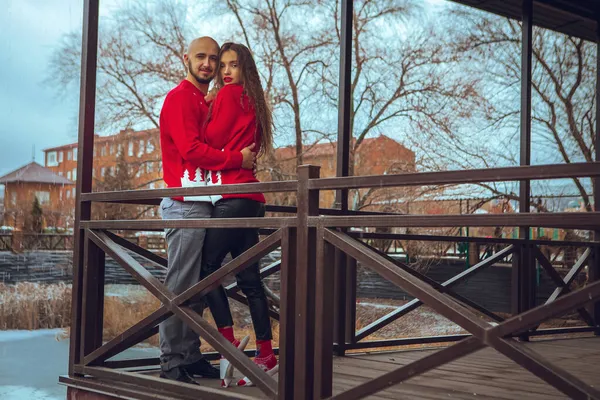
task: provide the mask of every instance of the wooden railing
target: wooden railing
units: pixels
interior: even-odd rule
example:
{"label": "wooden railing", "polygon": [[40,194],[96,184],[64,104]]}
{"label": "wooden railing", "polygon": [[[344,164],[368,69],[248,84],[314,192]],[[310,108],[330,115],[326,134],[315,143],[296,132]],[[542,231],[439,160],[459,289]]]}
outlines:
{"label": "wooden railing", "polygon": [[[488,346],[495,349],[559,390],[573,398],[600,398],[600,392],[558,366],[549,362],[528,348],[523,341],[535,334],[599,331],[598,308],[597,302],[591,313],[583,306],[600,298],[600,282],[597,275],[600,270],[600,242],[554,242],[562,246],[583,246],[588,247],[563,279],[537,247],[549,242],[526,239],[498,240],[505,244],[499,251],[446,282],[438,283],[359,239],[367,235],[347,233],[346,228],[497,226],[529,226],[595,230],[597,240],[600,213],[581,213],[477,215],[408,215],[327,217],[317,216],[318,209],[307,210],[309,238],[314,236],[316,253],[309,265],[314,264],[315,286],[308,286],[307,298],[316,298],[314,309],[308,309],[307,321],[313,321],[314,352],[307,352],[306,370],[314,369],[313,382],[296,370],[297,382],[301,379],[309,383],[308,388],[296,388],[297,398],[327,398],[332,397],[333,355],[352,349],[419,343],[458,341],[458,343],[334,396],[335,399],[358,399],[370,395]],[[342,323],[334,317],[341,312],[332,289],[336,282],[336,253],[345,255],[352,263],[345,262],[346,268],[355,268],[356,261],[371,269],[414,297],[411,301],[355,333],[353,320]],[[588,164],[580,169],[574,166],[522,167],[481,171],[464,171],[396,176],[310,179],[307,186],[315,191],[307,195],[310,200],[319,199],[316,191],[338,188],[366,188],[411,184],[415,185],[472,182],[477,179],[494,180],[532,179],[532,173],[550,178],[572,173],[596,177],[600,174]],[[452,286],[509,255],[513,256],[513,287],[512,296],[514,316],[505,319],[453,291]],[[364,342],[360,341],[423,304],[468,331],[465,335]],[[535,259],[558,287],[542,306],[535,307]],[[554,316],[558,316],[576,308],[586,326],[564,329],[538,330],[540,323]],[[571,291],[570,286],[586,264],[595,279],[579,290]],[[403,235],[377,234],[369,237],[399,239]],[[311,169],[311,178],[318,174],[317,169]],[[348,311],[343,318],[352,318],[354,314]]]}
{"label": "wooden railing", "polygon": [[[411,240],[495,242],[490,238],[419,236],[349,232],[347,228],[388,227],[528,226],[597,230],[600,225],[600,212],[482,215],[408,215],[350,212],[319,208],[319,191],[332,189],[515,180],[545,177],[600,176],[600,163],[464,171],[341,178],[319,178],[319,167],[303,166],[298,169],[298,180],[213,187],[86,193],[81,194],[81,202],[121,202],[157,205],[161,197],[232,193],[296,191],[298,207],[269,207],[275,211],[292,216],[238,219],[124,220],[81,220],[78,227],[85,235],[82,260],[74,270],[74,321],[71,332],[70,367],[73,377],[87,375],[99,378],[108,389],[113,381],[131,383],[159,391],[168,390],[175,396],[238,398],[239,394],[176,383],[121,369],[159,364],[157,358],[114,361],[110,358],[157,333],[159,323],[174,314],[180,318],[259,387],[267,398],[290,399],[328,398],[332,395],[332,362],[334,354],[342,355],[348,350],[422,343],[459,341],[451,347],[336,396],[341,399],[360,398],[489,345],[570,396],[597,395],[596,390],[530,351],[522,340],[534,335],[598,331],[598,303],[586,310],[585,305],[596,301],[600,295],[600,243],[515,239],[498,239],[495,253],[445,282],[438,283],[368,244],[365,239],[381,238]],[[263,269],[263,276],[281,272],[279,312],[271,309],[271,317],[280,322],[279,373],[278,382],[259,369],[246,355],[235,348],[189,305],[222,283],[225,278],[242,270],[277,248],[281,248],[281,260]],[[162,268],[167,268],[167,259],[115,234],[110,230],[162,230],[166,228],[260,228],[266,237],[256,245],[180,295],[173,294],[125,251],[134,252]],[[114,259],[162,303],[160,308],[106,344],[102,341],[103,313],[104,261],[106,254]],[[356,331],[356,265],[358,261],[416,298],[382,318]],[[513,263],[513,317],[504,318],[452,290],[453,286],[509,256]],[[424,304],[462,327],[469,334],[377,341],[364,341],[369,336]],[[563,279],[537,247],[550,244],[562,246],[584,246],[588,248]],[[534,257],[558,287],[544,305],[535,307]],[[587,326],[551,330],[537,329],[541,321],[576,309]],[[573,291],[569,287],[586,265],[592,278],[584,288]],[[242,303],[246,302],[234,283],[226,288],[230,297]]]}
{"label": "wooden railing", "polygon": [[[156,325],[170,315],[176,315],[257,384],[267,398],[302,400],[332,396],[332,355],[344,355],[347,350],[375,346],[434,341],[459,341],[453,345],[336,396],[349,400],[366,396],[489,345],[573,398],[600,398],[598,391],[531,351],[525,342],[533,334],[547,333],[535,328],[546,319],[575,309],[589,325],[577,329],[598,331],[600,319],[600,212],[530,214],[530,180],[582,177],[594,177],[593,194],[597,208],[600,200],[600,162],[596,162],[531,166],[531,129],[533,26],[533,0],[522,1],[520,141],[518,167],[359,177],[349,177],[352,133],[352,95],[353,1],[341,1],[338,115],[337,178],[320,178],[318,167],[302,166],[295,181],[188,188],[92,193],[92,179],[99,17],[99,0],[84,1],[77,180],[75,223],[72,322],[68,378],[61,378],[64,382],[131,397],[139,397],[141,390],[155,390],[144,398],[163,396],[189,398],[242,398],[241,394],[180,384],[114,368],[156,364],[156,359],[109,362],[110,357],[156,333]],[[189,303],[223,282],[228,274],[236,273],[279,245],[281,249],[280,338],[280,374],[278,383],[265,374],[190,308]],[[208,228],[213,227],[274,229],[263,241],[177,297],[124,251],[133,251],[164,268],[166,260],[135,245],[120,241],[110,230],[161,230],[167,228]],[[498,252],[444,283],[438,283],[377,251],[349,232],[352,227],[452,227],[495,226],[519,227],[519,239],[497,240]],[[386,215],[348,211],[348,190],[357,188],[444,185],[518,180],[520,213],[495,215]],[[277,207],[280,211],[294,216],[253,219],[90,221],[93,202],[116,202],[157,205],[162,197],[254,192],[296,192],[297,207]],[[161,302],[162,307],[108,343],[102,342],[104,255],[112,256]],[[418,300],[356,333],[356,261],[372,269]],[[512,317],[504,319],[451,290],[455,283],[508,256],[512,257]],[[469,335],[365,342],[365,337],[418,306],[421,302],[465,329]],[[594,241],[588,243],[552,242],[561,246],[585,246],[586,250],[564,278],[551,272],[552,267],[535,247],[549,243],[529,238],[529,227],[545,227],[594,231]],[[535,307],[535,258],[558,286],[545,304]],[[336,189],[341,210],[319,209],[319,191]],[[587,265],[588,281],[586,287],[572,290],[573,278]],[[497,2],[496,12],[501,15],[516,15],[514,4]],[[547,16],[564,13],[564,6],[548,5]],[[600,118],[596,118],[594,141],[600,142]],[[595,147],[593,158],[600,161],[600,146]],[[600,102],[596,101],[596,115],[600,115]],[[496,321],[492,325],[480,316]],[[98,379],[85,380],[86,374]],[[590,22],[597,16],[586,15]]]}

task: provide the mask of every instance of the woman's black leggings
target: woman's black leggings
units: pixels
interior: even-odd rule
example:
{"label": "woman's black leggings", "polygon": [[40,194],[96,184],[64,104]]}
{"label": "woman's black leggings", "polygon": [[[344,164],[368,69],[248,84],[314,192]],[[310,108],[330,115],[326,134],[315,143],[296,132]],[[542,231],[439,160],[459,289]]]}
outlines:
{"label": "woman's black leggings", "polygon": [[[258,229],[224,228],[207,228],[202,259],[201,280],[220,268],[225,257],[229,252],[234,259],[259,242]],[[262,281],[260,276],[259,263],[254,263],[236,275],[238,286],[247,298],[257,340],[271,340],[272,336],[268,305]],[[265,213],[265,204],[249,199],[222,199],[216,203],[212,214],[212,218],[231,218],[264,217]],[[227,296],[223,285],[208,293],[205,297],[218,328],[233,326],[233,322]]]}

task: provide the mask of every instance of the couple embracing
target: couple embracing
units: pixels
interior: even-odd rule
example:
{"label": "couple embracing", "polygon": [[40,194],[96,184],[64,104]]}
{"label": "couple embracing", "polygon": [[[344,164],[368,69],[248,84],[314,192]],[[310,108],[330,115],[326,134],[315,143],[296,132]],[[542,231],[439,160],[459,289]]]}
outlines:
{"label": "couple embracing", "polygon": [[[169,188],[258,182],[256,175],[256,157],[272,150],[272,117],[264,95],[256,65],[247,46],[227,42],[221,47],[210,36],[192,40],[183,59],[187,67],[187,78],[167,94],[160,116],[160,135],[164,181]],[[177,296],[219,268],[228,253],[235,258],[259,242],[258,229],[198,229],[174,228],[165,230],[168,249],[168,269],[165,279],[165,286]],[[222,385],[228,385],[227,376],[212,366],[201,354],[199,336],[178,318],[173,316],[160,323],[161,377],[187,383],[197,384],[193,377],[222,378]],[[198,196],[166,198],[161,202],[160,211],[163,219],[264,217],[265,211],[265,199],[262,193]],[[236,275],[238,285],[247,298],[256,337],[257,351],[253,361],[269,374],[277,370],[277,361],[272,349],[272,335],[268,305],[257,262]],[[200,315],[207,302],[220,333],[236,347],[243,348],[247,340],[240,341],[234,336],[233,321],[226,293],[222,285],[192,306]],[[209,84],[214,79],[217,93],[208,95]],[[251,385],[250,379],[239,380],[238,385]],[[221,366],[229,364],[222,358]]]}

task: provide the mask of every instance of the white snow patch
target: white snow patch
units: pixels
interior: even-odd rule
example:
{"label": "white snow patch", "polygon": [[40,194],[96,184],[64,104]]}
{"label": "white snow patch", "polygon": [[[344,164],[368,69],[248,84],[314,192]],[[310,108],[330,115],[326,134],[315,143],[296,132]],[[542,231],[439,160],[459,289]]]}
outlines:
{"label": "white snow patch", "polygon": [[134,301],[150,293],[143,287],[139,285],[121,284],[109,284],[105,286],[105,297],[118,297],[127,298]]}
{"label": "white snow patch", "polygon": [[4,386],[0,386],[0,397],[4,400],[27,400],[31,399],[40,400],[63,400],[63,397],[58,396],[54,394],[49,393],[42,389],[30,387],[18,386],[13,386],[8,385]]}
{"label": "white snow patch", "polygon": [[[51,329],[27,330],[10,330],[0,331],[0,342],[5,342],[30,339],[38,337],[47,336],[53,336],[57,338],[59,336],[63,333],[64,329],[60,328]],[[5,397],[1,396],[5,387],[0,387],[0,398],[5,399]]]}
{"label": "white snow patch", "polygon": [[384,304],[365,302],[359,301],[361,302],[357,302],[358,305],[371,307],[381,309],[396,309],[401,307],[402,306],[397,306]]}

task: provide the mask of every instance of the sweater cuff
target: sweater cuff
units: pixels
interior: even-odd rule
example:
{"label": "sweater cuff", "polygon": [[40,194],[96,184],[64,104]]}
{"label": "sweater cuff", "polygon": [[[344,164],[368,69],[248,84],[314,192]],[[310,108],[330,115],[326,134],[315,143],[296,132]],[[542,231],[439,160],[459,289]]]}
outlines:
{"label": "sweater cuff", "polygon": [[237,152],[232,152],[231,156],[232,164],[232,169],[237,169],[242,167],[243,159],[242,153],[239,151]]}

